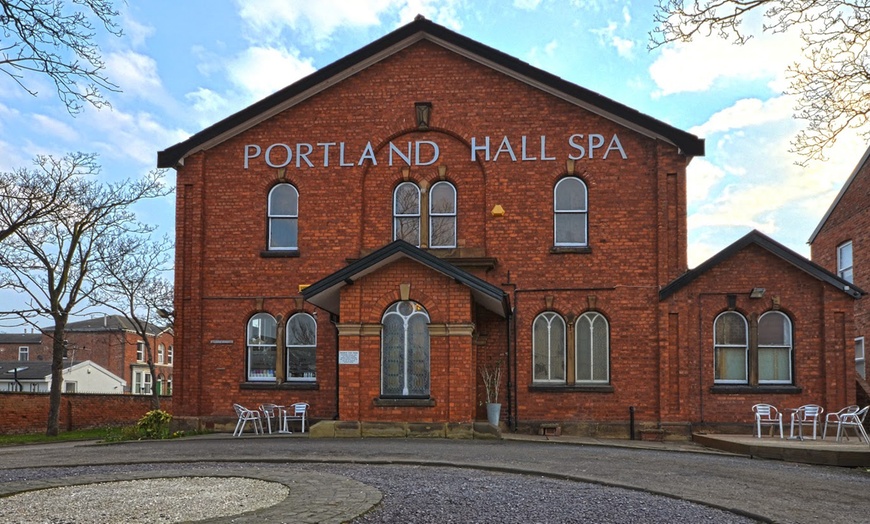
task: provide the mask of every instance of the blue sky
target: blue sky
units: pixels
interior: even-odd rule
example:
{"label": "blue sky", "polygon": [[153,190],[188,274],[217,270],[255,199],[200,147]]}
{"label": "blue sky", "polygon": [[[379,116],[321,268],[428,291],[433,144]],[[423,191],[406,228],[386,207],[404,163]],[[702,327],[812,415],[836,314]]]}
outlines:
{"label": "blue sky", "polygon": [[[781,94],[787,85],[786,65],[802,60],[798,34],[759,36],[742,48],[714,38],[647,51],[648,33],[653,27],[653,2],[610,0],[331,0],[174,1],[156,0],[117,5],[125,34],[121,39],[98,33],[109,78],[123,90],[107,96],[113,108],[100,110],[90,107],[74,118],[68,114],[45,79],[27,79],[40,93],[33,98],[4,76],[0,78],[0,171],[29,165],[36,154],[62,155],[70,151],[99,152],[105,178],[136,177],[156,167],[156,153],[406,23],[419,13],[460,33],[706,139],[707,156],[694,159],[688,170],[689,262],[693,267],[752,229],[758,229],[808,257],[806,241],[866,148],[854,135],[840,138],[828,161],[797,167],[789,143],[801,123],[792,118],[795,101]],[[139,206],[140,218],[173,232],[174,196]],[[750,27],[760,28],[760,21],[749,20]]]}

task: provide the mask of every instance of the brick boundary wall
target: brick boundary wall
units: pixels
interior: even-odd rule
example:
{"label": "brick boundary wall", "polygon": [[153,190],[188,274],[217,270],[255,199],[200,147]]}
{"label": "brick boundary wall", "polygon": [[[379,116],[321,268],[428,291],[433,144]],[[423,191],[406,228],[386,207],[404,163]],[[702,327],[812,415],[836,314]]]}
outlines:
{"label": "brick boundary wall", "polygon": [[[135,424],[144,414],[151,410],[151,397],[142,395],[90,394],[63,394],[61,400],[61,408],[59,420],[60,431],[67,431],[105,426],[119,426]],[[20,434],[41,433],[46,432],[50,398],[48,394],[26,393],[1,393],[0,398],[0,434]],[[161,397],[160,402],[162,410],[172,413],[172,397]]]}

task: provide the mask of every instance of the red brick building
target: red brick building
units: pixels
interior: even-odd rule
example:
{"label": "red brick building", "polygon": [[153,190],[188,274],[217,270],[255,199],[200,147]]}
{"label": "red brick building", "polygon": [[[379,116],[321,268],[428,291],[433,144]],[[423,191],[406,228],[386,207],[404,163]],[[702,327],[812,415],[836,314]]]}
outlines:
{"label": "red brick building", "polygon": [[[700,423],[748,423],[753,402],[840,404],[851,395],[842,366],[855,292],[843,280],[755,232],[692,272],[687,272],[686,165],[704,152],[703,140],[421,18],[417,20],[158,154],[158,166],[177,169],[175,415],[215,420],[232,414],[231,404],[310,402],[313,417],[365,424],[412,422],[455,428],[486,418],[480,367],[500,362],[506,378],[501,383],[502,422],[524,430],[555,421],[566,430],[626,436],[632,412],[640,424],[663,424],[679,434]],[[748,298],[755,287],[767,289],[763,298]]]}
{"label": "red brick building", "polygon": [[[860,289],[870,289],[870,273],[867,269],[870,258],[870,149],[867,149],[841,190],[809,239],[813,260]],[[855,369],[864,400],[870,396],[870,388],[867,384],[866,351],[866,342],[870,337],[870,301],[863,299],[855,303],[855,316],[854,347]]]}

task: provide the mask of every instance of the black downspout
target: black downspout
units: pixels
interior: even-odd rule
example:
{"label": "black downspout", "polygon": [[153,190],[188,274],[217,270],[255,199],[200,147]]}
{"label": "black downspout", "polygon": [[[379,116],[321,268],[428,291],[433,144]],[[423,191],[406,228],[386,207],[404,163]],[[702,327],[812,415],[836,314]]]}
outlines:
{"label": "black downspout", "polygon": [[339,320],[338,316],[331,313],[329,314],[330,321],[334,326],[336,346],[335,363],[335,412],[333,420],[339,420],[340,385],[339,382],[340,371],[339,356],[339,341],[340,339],[337,324]]}
{"label": "black downspout", "polygon": [[513,405],[513,401],[511,389],[512,378],[511,367],[511,328],[510,330],[511,316],[510,311],[508,311],[508,315],[506,319],[506,333],[507,339],[506,352],[507,364],[506,362],[507,372],[507,394],[508,406],[507,414],[508,416],[507,425],[509,429],[513,430],[513,417],[512,413]]}
{"label": "black downspout", "polygon": [[513,329],[513,351],[514,357],[513,361],[514,371],[512,376],[514,380],[512,385],[513,389],[515,402],[513,407],[514,409],[513,425],[512,430],[516,433],[518,426],[518,408],[517,379],[518,375],[517,330],[517,324],[516,315],[519,309],[518,306],[518,296],[516,286],[514,286],[514,306],[511,314]]}

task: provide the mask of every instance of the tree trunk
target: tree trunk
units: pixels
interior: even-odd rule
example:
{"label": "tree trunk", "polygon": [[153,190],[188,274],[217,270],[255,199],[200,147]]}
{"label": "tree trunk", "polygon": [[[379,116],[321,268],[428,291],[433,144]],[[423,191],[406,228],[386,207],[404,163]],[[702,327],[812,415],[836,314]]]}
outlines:
{"label": "tree trunk", "polygon": [[63,380],[63,365],[65,328],[67,317],[65,315],[55,317],[55,325],[53,333],[50,397],[46,436],[57,436],[59,432],[59,417],[60,411]]}
{"label": "tree trunk", "polygon": [[148,360],[148,364],[152,379],[151,402],[151,406],[152,410],[160,410],[160,401],[158,387],[158,378],[152,356],[150,348],[148,348],[149,355]]}

